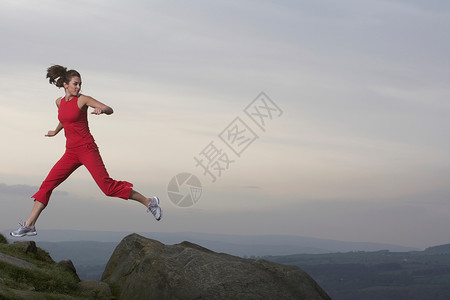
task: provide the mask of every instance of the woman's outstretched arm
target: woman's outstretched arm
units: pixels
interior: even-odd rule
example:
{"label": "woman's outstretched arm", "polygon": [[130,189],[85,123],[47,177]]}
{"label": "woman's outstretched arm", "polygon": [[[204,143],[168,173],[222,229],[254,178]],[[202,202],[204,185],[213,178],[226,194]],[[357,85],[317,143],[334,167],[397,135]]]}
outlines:
{"label": "woman's outstretched arm", "polygon": [[48,133],[44,136],[48,137],[52,137],[56,135],[63,129],[63,125],[60,123],[59,123],[56,128],[57,129],[53,130],[48,131]]}
{"label": "woman's outstretched arm", "polygon": [[89,96],[81,95],[79,99],[79,105],[84,106],[86,106],[94,108],[94,110],[91,114],[96,114],[98,115],[103,113],[109,115],[113,113],[113,109],[110,107],[100,102]]}

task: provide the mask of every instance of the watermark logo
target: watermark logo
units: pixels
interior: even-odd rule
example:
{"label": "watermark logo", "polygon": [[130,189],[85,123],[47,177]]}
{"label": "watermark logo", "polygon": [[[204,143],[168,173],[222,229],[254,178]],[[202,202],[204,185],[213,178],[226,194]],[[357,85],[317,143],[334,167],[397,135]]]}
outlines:
{"label": "watermark logo", "polygon": [[193,157],[196,162],[196,167],[201,167],[204,171],[203,175],[207,175],[211,177],[213,183],[217,178],[216,176],[220,177],[222,175],[222,171],[229,169],[230,164],[234,162],[234,160],[230,160],[227,154],[223,150],[218,148],[214,145],[214,141],[212,141],[199,153],[199,157]]}
{"label": "watermark logo", "polygon": [[219,137],[236,155],[240,157],[241,155],[258,137],[254,131],[239,117],[236,117],[219,135]]}
{"label": "watermark logo", "polygon": [[272,120],[276,117],[280,117],[283,113],[281,109],[263,92],[261,92],[244,110],[247,116],[255,122],[262,131],[266,130],[267,123]]}
{"label": "watermark logo", "polygon": [[[245,107],[243,111],[245,115],[235,117],[218,135],[219,139],[210,141],[194,158],[196,168],[201,168],[203,175],[214,183],[241,157],[244,151],[259,138],[257,132],[265,132],[269,123],[283,114],[283,111],[262,91],[256,98]],[[180,173],[172,178],[168,186],[168,191],[169,197],[175,205],[182,207],[188,207],[197,203],[200,198],[202,191],[200,180],[190,173]],[[247,118],[253,121],[248,124]]]}
{"label": "watermark logo", "polygon": [[194,175],[190,173],[180,173],[171,179],[168,185],[168,195],[170,200],[176,205],[182,207],[188,207],[193,205],[201,198],[202,188],[200,180]]}

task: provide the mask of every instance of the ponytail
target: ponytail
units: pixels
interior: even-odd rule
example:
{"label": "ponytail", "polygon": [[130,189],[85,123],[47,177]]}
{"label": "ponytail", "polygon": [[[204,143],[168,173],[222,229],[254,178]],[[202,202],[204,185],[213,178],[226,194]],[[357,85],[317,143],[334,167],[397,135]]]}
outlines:
{"label": "ponytail", "polygon": [[73,70],[67,70],[67,68],[59,65],[53,65],[47,69],[47,73],[46,78],[48,78],[50,84],[53,84],[59,88],[63,87],[63,83],[64,83],[68,84],[70,81],[72,77],[76,76],[81,78],[80,74],[77,71]]}

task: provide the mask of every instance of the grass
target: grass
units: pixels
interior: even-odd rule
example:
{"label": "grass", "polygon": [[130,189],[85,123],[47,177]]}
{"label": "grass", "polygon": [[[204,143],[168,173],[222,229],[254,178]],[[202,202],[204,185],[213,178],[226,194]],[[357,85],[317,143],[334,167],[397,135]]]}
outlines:
{"label": "grass", "polygon": [[1,234],[0,235],[0,244],[8,244],[8,242],[6,238]]}
{"label": "grass", "polygon": [[32,297],[32,299],[89,299],[89,296],[82,293],[79,288],[78,283],[79,281],[73,273],[59,266],[53,261],[48,253],[38,247],[35,253],[30,252],[26,253],[24,248],[24,244],[7,244],[5,237],[0,234],[0,252],[29,262],[37,266],[37,268],[31,269],[26,269],[1,261],[0,262],[0,300],[7,299],[22,299]]}
{"label": "grass", "polygon": [[44,266],[50,263],[54,263],[53,259],[50,257],[49,253],[45,251],[38,247],[36,253],[28,252],[27,254],[24,250],[23,246],[19,244],[0,244],[0,252],[10,255],[40,266]]}
{"label": "grass", "polygon": [[43,267],[34,269],[24,269],[4,262],[0,262],[0,268],[2,271],[2,276],[6,286],[16,289],[28,289],[31,287],[38,291],[43,292],[70,293],[78,289],[78,283],[73,274],[55,265],[49,265],[44,268]]}

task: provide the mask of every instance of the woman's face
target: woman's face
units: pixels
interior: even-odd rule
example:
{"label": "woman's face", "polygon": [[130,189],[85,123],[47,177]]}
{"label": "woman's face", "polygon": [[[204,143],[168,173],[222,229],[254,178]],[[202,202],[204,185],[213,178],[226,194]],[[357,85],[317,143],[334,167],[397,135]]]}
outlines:
{"label": "woman's face", "polygon": [[64,87],[70,96],[78,96],[81,90],[81,86],[82,82],[81,83],[81,78],[77,76],[73,76],[75,77],[72,77],[69,83],[69,84],[64,83]]}

